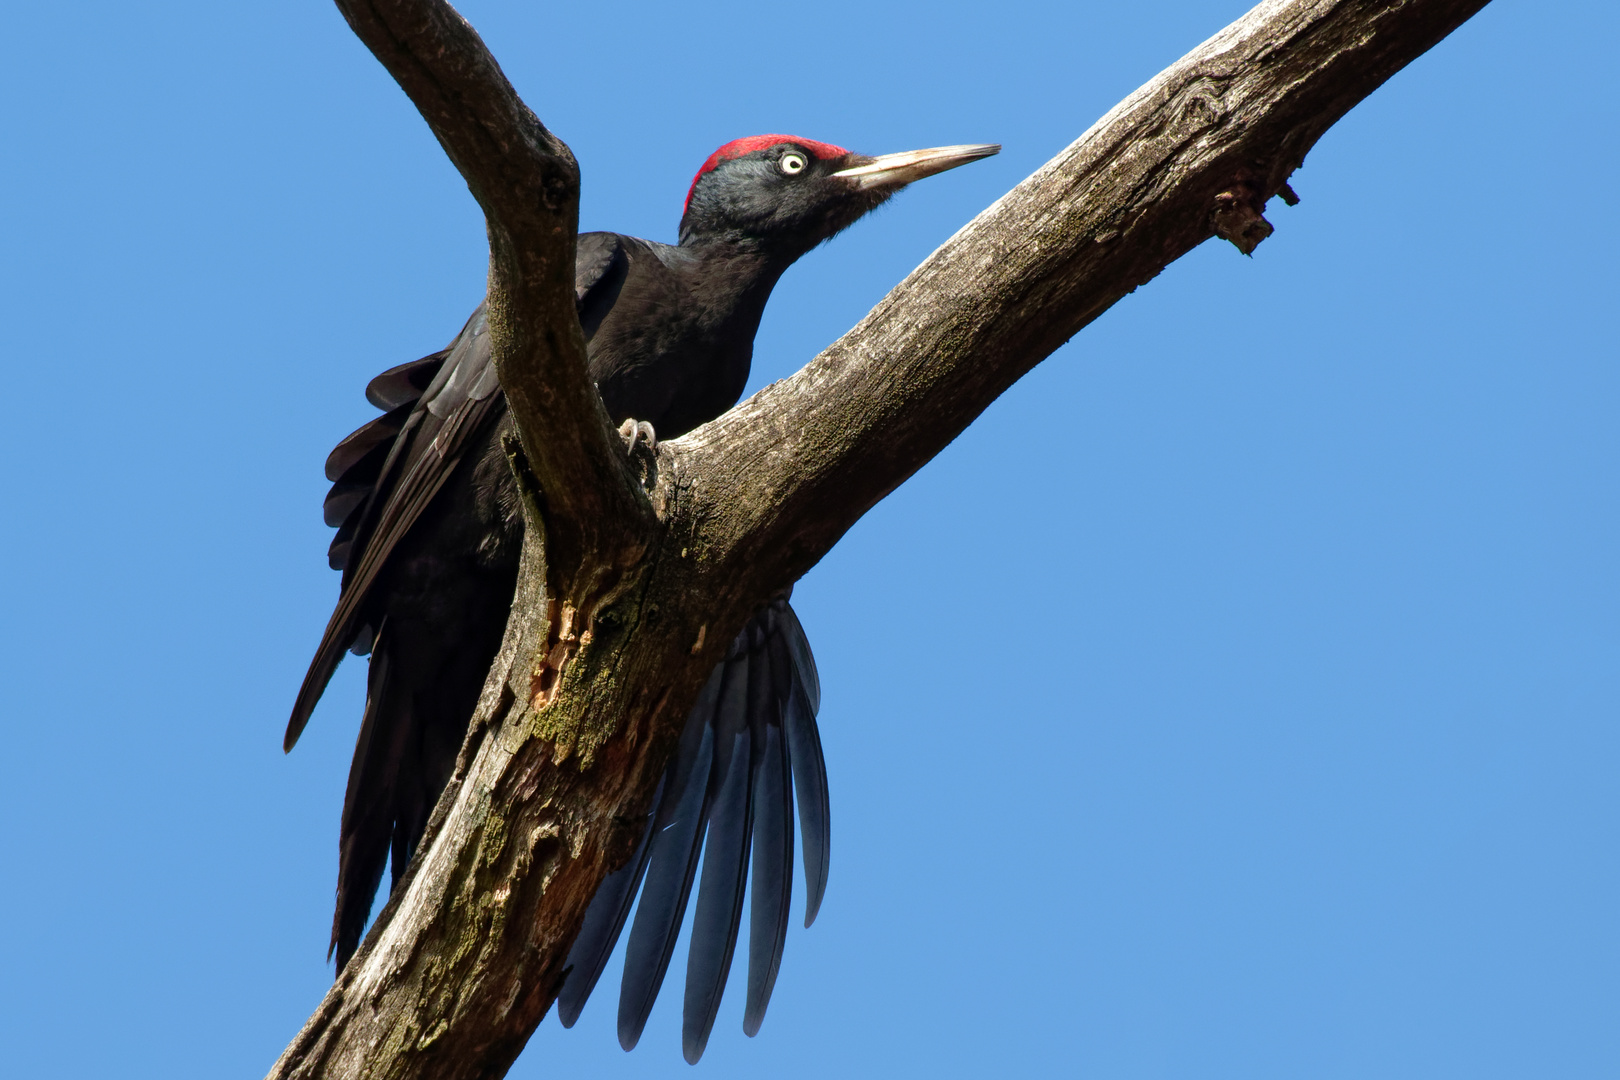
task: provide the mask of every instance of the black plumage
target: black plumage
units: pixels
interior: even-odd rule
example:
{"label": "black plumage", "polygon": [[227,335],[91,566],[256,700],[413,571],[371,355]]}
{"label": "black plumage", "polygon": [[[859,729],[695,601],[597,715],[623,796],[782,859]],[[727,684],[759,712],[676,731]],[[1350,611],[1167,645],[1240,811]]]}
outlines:
{"label": "black plumage", "polygon": [[[328,558],[343,575],[339,600],[296,701],[284,743],[291,749],[346,649],[370,656],[367,696],[342,814],[338,890],[331,943],[340,971],[359,943],[386,862],[397,885],[450,774],[490,662],[498,648],[515,585],[523,528],[517,493],[501,445],[511,423],[493,366],[482,305],[447,349],[380,374],[367,387],[367,399],[384,413],[340,442],[327,459],[326,523],[338,527]],[[626,1049],[636,1044],[658,991],[684,916],[701,852],[707,847],[689,958],[683,1044],[695,1062],[709,1036],[735,948],[752,850],[753,894],[745,1031],[757,1032],[779,969],[790,895],[793,836],[790,788],[797,788],[808,890],[805,925],[813,921],[825,889],[830,841],[826,779],[815,718],[821,695],[809,646],[785,598],[776,598],[748,623],[709,678],[688,720],[634,856],[603,882],[573,948],[557,1007],[564,1025],[572,1025],[597,982],[640,890],[621,990],[619,1034]],[[789,136],[763,136],[727,144],[695,177],[676,246],[607,233],[581,234],[576,255],[576,300],[593,376],[611,418],[650,423],[662,438],[677,436],[729,409],[746,384],[755,332],[770,292],[788,265],[914,179],[995,152],[993,147],[953,147],[875,159]]]}

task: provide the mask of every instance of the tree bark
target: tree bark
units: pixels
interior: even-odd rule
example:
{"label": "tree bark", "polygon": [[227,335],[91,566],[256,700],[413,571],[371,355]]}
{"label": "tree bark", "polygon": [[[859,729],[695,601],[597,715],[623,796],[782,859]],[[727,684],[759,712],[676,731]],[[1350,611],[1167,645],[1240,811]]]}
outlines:
{"label": "tree bark", "polygon": [[550,550],[558,581],[590,591],[592,579],[640,559],[656,522],[586,369],[586,344],[575,313],[574,270],[579,192],[579,168],[567,146],[550,132],[519,98],[473,28],[447,2],[338,0],[338,7],[353,30],[387,68],[420,111],[485,213],[491,253],[487,298],[493,355],[532,470],[547,496]]}
{"label": "tree bark", "polygon": [[521,103],[470,25],[437,0],[338,0],[348,22],[412,97],[483,208],[489,225],[491,330],[502,381],[522,435],[511,456],[526,495],[527,535],[514,613],[455,771],[412,866],[359,951],[271,1072],[271,1077],[500,1077],[551,1006],[583,914],[600,880],[629,855],[654,788],[700,683],[751,612],[810,568],[865,511],[929,460],[1010,385],[1108,307],[1213,234],[1249,252],[1273,230],[1262,214],[1272,194],[1295,201],[1286,181],[1321,134],[1355,104],[1485,5],[1486,0],[1274,0],[1260,5],[1131,95],[1055,158],[952,237],[855,327],[799,372],[632,467],[589,382],[571,288],[579,176],[571,154]]}

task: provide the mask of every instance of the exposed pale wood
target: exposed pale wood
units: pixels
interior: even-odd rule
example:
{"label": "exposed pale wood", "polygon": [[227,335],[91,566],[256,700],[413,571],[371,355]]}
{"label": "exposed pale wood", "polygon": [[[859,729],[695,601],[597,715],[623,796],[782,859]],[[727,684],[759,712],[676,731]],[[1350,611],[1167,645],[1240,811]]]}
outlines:
{"label": "exposed pale wood", "polygon": [[[1071,146],[948,241],[851,331],[801,371],[684,438],[661,445],[640,494],[594,401],[582,403],[583,356],[569,298],[564,317],[561,260],[571,260],[578,174],[566,152],[522,106],[471,29],[442,2],[340,3],[352,25],[416,101],[488,214],[506,360],[500,372],[524,433],[519,478],[539,483],[514,613],[461,760],[402,890],[271,1075],[275,1077],[500,1077],[551,1005],[568,947],[600,878],[630,853],[636,826],[700,680],[753,609],[816,562],[858,517],[940,450],[1005,389],[1097,315],[1203,240],[1218,233],[1248,252],[1271,231],[1261,213],[1322,133],[1351,107],[1482,7],[1486,0],[1278,0],[1262,4],[1131,95]],[[595,505],[600,519],[574,519]]]}

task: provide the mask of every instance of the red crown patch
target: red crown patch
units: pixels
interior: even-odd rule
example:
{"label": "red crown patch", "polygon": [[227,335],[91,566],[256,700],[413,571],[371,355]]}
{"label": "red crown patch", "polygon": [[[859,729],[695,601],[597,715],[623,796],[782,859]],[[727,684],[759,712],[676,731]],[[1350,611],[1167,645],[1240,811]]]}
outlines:
{"label": "red crown patch", "polygon": [[764,134],[734,140],[717,149],[703,164],[694,177],[683,207],[683,216],[689,205],[692,194],[700,180],[723,161],[742,156],[755,151],[784,143],[792,143],[806,149],[819,159],[826,160],[846,156],[850,151],[838,146],[785,134]]}

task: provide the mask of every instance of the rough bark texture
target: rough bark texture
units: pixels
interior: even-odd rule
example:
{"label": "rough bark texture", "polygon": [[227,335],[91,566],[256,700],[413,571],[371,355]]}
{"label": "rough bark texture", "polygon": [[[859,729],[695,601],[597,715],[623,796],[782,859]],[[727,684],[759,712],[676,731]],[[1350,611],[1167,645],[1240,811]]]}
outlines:
{"label": "rough bark texture", "polygon": [[353,30],[396,79],[424,117],[485,213],[491,252],[487,297],[494,357],[535,477],[543,484],[552,512],[547,516],[552,561],[569,598],[583,602],[609,584],[617,569],[639,561],[655,522],[586,369],[586,345],[575,313],[574,270],[579,190],[578,166],[567,146],[551,133],[519,98],[473,28],[447,2],[338,0],[338,7]]}
{"label": "rough bark texture", "polygon": [[1249,252],[1272,231],[1262,212],[1272,194],[1295,202],[1286,180],[1321,134],[1346,111],[1483,6],[1486,0],[1277,0],[1262,4],[1122,102],[1081,138],[947,242],[851,331],[801,371],[630,468],[589,383],[570,291],[578,173],[568,152],[520,102],[473,31],[443,2],[339,2],[350,24],[413,98],[486,212],[491,240],[492,332],[504,386],[524,436],[512,459],[529,495],[530,530],[513,617],[456,771],[405,880],[356,956],[270,1074],[276,1077],[500,1077],[552,1004],[568,948],[600,879],[629,854],[638,822],[701,680],[751,611],[814,564],[858,517],[939,451],[1006,388],[1106,308],[1213,234]]}

